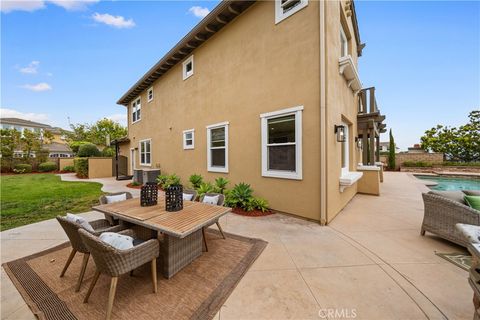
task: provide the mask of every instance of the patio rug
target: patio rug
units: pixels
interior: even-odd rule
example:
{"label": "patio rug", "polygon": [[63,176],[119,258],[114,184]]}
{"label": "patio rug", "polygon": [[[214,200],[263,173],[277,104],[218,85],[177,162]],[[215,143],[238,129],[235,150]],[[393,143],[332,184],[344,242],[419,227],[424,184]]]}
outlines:
{"label": "patio rug", "polygon": [[435,254],[444,259],[461,268],[467,271],[469,271],[472,264],[472,258],[470,255],[463,253],[443,253],[435,252]]}
{"label": "patio rug", "polygon": [[[227,234],[227,240],[222,239],[216,231],[208,230],[207,237],[209,252],[205,252],[198,258],[174,276],[168,280],[158,274],[158,294],[153,294],[152,289],[150,263],[134,271],[134,276],[124,275],[119,278],[112,315],[112,319],[212,319],[249,268],[267,245],[266,241]],[[3,264],[4,269],[32,311],[40,319],[103,319],[105,315],[110,283],[110,276],[101,275],[93,291],[87,304],[82,303],[94,274],[94,261],[90,259],[80,292],[75,293],[74,288],[80,269],[82,254],[77,254],[63,278],[58,277],[71,250],[69,242],[33,255]]]}

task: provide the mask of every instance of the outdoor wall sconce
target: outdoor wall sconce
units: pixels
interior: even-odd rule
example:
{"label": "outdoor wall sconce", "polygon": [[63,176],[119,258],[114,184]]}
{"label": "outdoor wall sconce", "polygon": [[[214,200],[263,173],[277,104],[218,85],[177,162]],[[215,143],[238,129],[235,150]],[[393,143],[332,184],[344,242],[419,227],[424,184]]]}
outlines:
{"label": "outdoor wall sconce", "polygon": [[359,137],[355,137],[355,139],[356,145],[358,149],[362,149],[362,141]]}
{"label": "outdoor wall sconce", "polygon": [[346,142],[345,127],[344,125],[335,125],[334,127],[336,135],[336,138],[337,142]]}

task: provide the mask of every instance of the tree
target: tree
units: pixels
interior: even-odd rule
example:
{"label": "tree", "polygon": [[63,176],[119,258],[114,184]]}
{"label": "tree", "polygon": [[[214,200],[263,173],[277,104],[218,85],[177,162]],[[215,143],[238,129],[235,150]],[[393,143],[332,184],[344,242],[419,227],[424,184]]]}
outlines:
{"label": "tree", "polygon": [[392,129],[390,129],[389,134],[389,144],[388,163],[388,168],[392,170],[395,170],[396,166],[396,155],[395,151],[396,151],[394,139],[392,132]]}
{"label": "tree", "polygon": [[20,132],[15,129],[2,129],[0,130],[1,142],[1,152],[2,158],[12,158],[16,149],[20,142],[20,138],[21,136]]}
{"label": "tree", "polygon": [[469,162],[480,161],[480,110],[476,110],[469,113],[469,122],[463,126],[455,127],[450,127],[442,125],[437,125],[437,126],[425,131],[425,134],[421,138],[421,145],[423,149],[435,152],[443,153],[446,159],[454,161]]}
{"label": "tree", "polygon": [[24,152],[24,156],[25,158],[29,158],[31,154],[40,151],[42,147],[42,142],[40,133],[28,130],[24,130],[21,139],[20,139],[22,151]]}
{"label": "tree", "polygon": [[86,141],[88,138],[88,134],[89,128],[88,124],[79,124],[75,125],[71,124],[70,127],[72,131],[70,132],[71,131],[62,130],[62,135],[66,136],[68,141]]}
{"label": "tree", "polygon": [[110,119],[105,118],[98,121],[89,128],[88,136],[88,140],[97,145],[107,145],[107,136],[109,141],[123,137],[127,136],[127,129],[116,122]]}
{"label": "tree", "polygon": [[43,133],[43,138],[42,136],[43,142],[43,143],[48,144],[52,142],[54,138],[54,136],[51,131],[45,130]]}

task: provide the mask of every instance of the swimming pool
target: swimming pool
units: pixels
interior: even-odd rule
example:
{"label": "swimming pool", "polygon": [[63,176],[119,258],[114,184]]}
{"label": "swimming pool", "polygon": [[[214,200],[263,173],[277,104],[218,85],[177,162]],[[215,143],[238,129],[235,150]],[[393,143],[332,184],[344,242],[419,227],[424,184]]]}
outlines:
{"label": "swimming pool", "polygon": [[441,190],[445,191],[452,190],[480,190],[480,179],[476,178],[462,178],[454,177],[456,178],[451,177],[429,176],[415,175],[416,178],[424,180],[428,180],[433,181],[439,184],[435,186],[429,186],[430,189],[435,190]]}

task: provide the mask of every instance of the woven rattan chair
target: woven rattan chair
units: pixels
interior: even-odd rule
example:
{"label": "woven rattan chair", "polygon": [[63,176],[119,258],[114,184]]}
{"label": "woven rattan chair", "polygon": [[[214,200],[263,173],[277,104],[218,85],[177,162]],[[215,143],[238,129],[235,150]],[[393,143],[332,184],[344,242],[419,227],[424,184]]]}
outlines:
{"label": "woven rattan chair", "polygon": [[439,236],[440,237],[465,247],[469,244],[468,243],[462,233],[454,226],[458,223],[474,225],[480,225],[480,211],[474,209],[462,203],[431,193],[423,193],[424,209],[424,217],[421,229],[421,235],[424,236],[426,231],[430,232]]}
{"label": "woven rattan chair", "polygon": [[[80,289],[81,285],[88,262],[90,254],[89,250],[83,243],[78,233],[78,229],[84,229],[80,224],[68,220],[62,216],[57,216],[56,218],[64,230],[68,237],[72,246],[72,250],[62,271],[59,277],[63,277],[68,268],[77,252],[84,253],[82,264],[81,271],[79,275],[75,291],[78,292]],[[121,226],[114,226],[112,227],[108,221],[103,219],[93,221],[89,222],[94,230],[94,235],[97,236],[104,232],[117,232],[122,230],[124,228]]]}
{"label": "woven rattan chair", "polygon": [[[217,193],[206,193],[200,198],[200,202],[203,202],[204,197],[207,196],[219,196],[218,202],[217,205],[219,206],[223,206],[225,201],[225,197],[223,194]],[[224,240],[226,237],[221,226],[218,219],[211,224],[211,225],[216,224]],[[205,248],[206,252],[208,252],[208,248],[205,233],[205,228],[210,226],[207,226],[203,228],[202,227],[202,231]]]}
{"label": "woven rattan chair", "polygon": [[[149,262],[151,263],[151,271],[153,286],[153,292],[157,294],[157,271],[156,260],[159,255],[159,243],[157,239],[151,239],[141,243],[133,248],[125,250],[119,250],[102,241],[97,237],[84,230],[79,230],[79,233],[84,243],[91,253],[96,265],[96,271],[83,303],[87,303],[90,295],[101,273],[111,276],[111,282],[106,315],[106,320],[110,319],[117,285],[118,277],[131,271]],[[135,238],[135,232],[131,229],[120,232]]]}
{"label": "woven rattan chair", "polygon": [[184,189],[183,192],[184,194],[188,194],[193,195],[192,200],[190,201],[195,201],[197,197],[197,191],[188,189]]}
{"label": "woven rattan chair", "polygon": [[[119,192],[115,193],[111,193],[104,195],[100,196],[99,201],[101,205],[107,204],[107,200],[106,196],[114,196],[124,194],[126,194],[126,199],[132,199],[132,194],[129,192]],[[111,225],[117,225],[119,224],[119,220],[118,219],[111,216],[112,215],[105,214],[104,213],[105,219],[109,221]]]}

